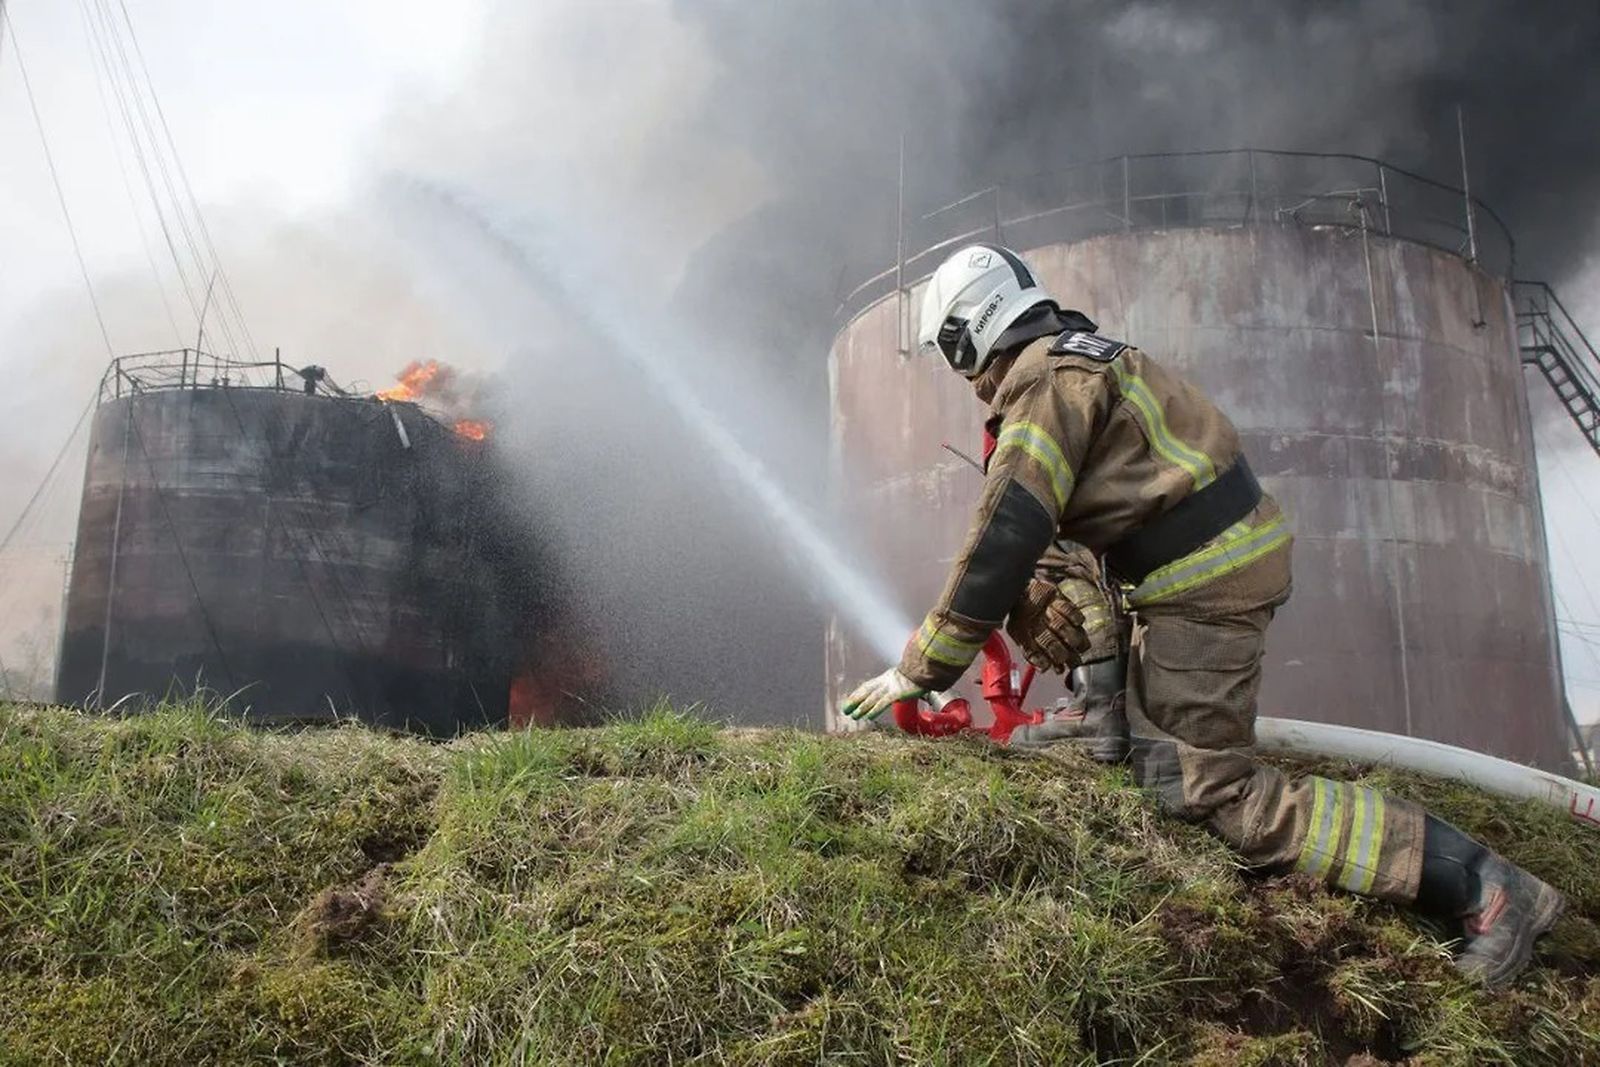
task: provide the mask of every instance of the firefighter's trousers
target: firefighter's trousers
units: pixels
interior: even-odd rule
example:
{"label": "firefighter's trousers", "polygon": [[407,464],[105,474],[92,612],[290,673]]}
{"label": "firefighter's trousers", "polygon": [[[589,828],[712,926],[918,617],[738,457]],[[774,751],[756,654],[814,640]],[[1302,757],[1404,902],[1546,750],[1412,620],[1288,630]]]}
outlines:
{"label": "firefighter's trousers", "polygon": [[1312,776],[1292,780],[1279,770],[1256,761],[1247,749],[1253,744],[1265,633],[1276,608],[1289,598],[1289,549],[1287,545],[1181,602],[1135,608],[1127,697],[1135,777],[1172,814],[1207,826],[1254,866],[1297,869],[1352,891],[1404,903],[1415,899],[1420,874],[1424,812],[1417,805],[1355,785]]}

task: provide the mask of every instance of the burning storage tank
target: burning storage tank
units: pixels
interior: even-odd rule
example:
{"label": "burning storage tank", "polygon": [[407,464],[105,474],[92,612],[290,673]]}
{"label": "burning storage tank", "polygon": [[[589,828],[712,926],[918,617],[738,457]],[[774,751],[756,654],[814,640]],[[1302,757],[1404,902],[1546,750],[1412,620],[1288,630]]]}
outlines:
{"label": "burning storage tank", "polygon": [[[904,247],[921,251],[847,296],[830,356],[834,463],[850,515],[864,516],[874,557],[912,610],[931,604],[964,534],[981,482],[971,467],[940,447],[945,441],[976,453],[983,414],[968,385],[942,365],[916,355],[914,336],[923,280],[950,251],[970,241],[1001,241],[1023,252],[1046,288],[1099,323],[1100,333],[1136,345],[1191,378],[1237,423],[1252,468],[1288,512],[1296,534],[1294,595],[1269,632],[1261,713],[1358,726],[1439,740],[1546,767],[1566,764],[1568,747],[1532,434],[1510,295],[1511,241],[1490,211],[1456,191],[1369,159],[1240,152],[1116,159],[987,191],[924,219],[928,232],[907,235]],[[881,668],[872,652],[835,624],[828,643],[830,704],[849,680]]]}
{"label": "burning storage tank", "polygon": [[316,367],[296,372],[275,364],[244,366],[187,351],[122,358],[107,373],[93,422],[57,682],[58,700],[107,706],[131,693],[152,699],[204,685],[260,721],[303,721],[353,715],[374,723],[441,734],[506,719],[512,679],[538,642],[540,566],[522,525],[509,511],[491,451],[478,425],[446,426],[412,403],[343,394]]}

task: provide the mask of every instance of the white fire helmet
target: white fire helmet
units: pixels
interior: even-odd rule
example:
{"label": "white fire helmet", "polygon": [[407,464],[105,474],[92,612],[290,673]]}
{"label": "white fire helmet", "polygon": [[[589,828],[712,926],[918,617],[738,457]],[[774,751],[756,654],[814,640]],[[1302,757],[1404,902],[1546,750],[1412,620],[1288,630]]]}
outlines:
{"label": "white fire helmet", "polygon": [[997,245],[975,244],[963,248],[946,259],[930,278],[924,294],[919,329],[919,347],[925,354],[937,350],[955,371],[970,379],[980,375],[990,360],[995,340],[1027,310],[1043,302],[1052,302],[1052,297],[1037,284],[1030,270],[1015,252]]}

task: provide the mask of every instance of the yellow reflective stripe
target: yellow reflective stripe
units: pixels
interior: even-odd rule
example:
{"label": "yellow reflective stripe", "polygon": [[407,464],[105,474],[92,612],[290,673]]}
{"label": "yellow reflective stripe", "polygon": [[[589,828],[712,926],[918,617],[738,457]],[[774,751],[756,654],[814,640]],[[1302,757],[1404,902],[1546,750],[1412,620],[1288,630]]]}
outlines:
{"label": "yellow reflective stripe", "polygon": [[1376,876],[1378,856],[1382,845],[1382,827],[1384,819],[1384,801],[1381,795],[1372,790],[1360,787],[1351,787],[1355,795],[1355,808],[1344,860],[1337,882],[1342,888],[1359,893],[1369,893]]}
{"label": "yellow reflective stripe", "polygon": [[1384,840],[1384,830],[1386,802],[1381,794],[1374,792],[1373,797],[1375,808],[1372,831],[1371,844],[1366,863],[1366,869],[1361,882],[1356,888],[1357,893],[1370,894],[1379,871],[1379,863]]}
{"label": "yellow reflective stripe", "polygon": [[941,632],[930,618],[924,620],[918,635],[918,648],[927,658],[948,665],[964,667],[970,665],[982,647],[983,642],[967,642],[959,640]]}
{"label": "yellow reflective stripe", "polygon": [[1153,572],[1128,595],[1129,603],[1138,607],[1157,602],[1234,572],[1288,542],[1290,536],[1285,517],[1281,514],[1241,535],[1233,533],[1237,526],[1224,533],[1218,541]]}
{"label": "yellow reflective stripe", "polygon": [[1313,809],[1296,867],[1298,871],[1324,879],[1332,866],[1339,828],[1343,813],[1343,790],[1340,784],[1320,777],[1312,777],[1310,781],[1313,787]]}
{"label": "yellow reflective stripe", "polygon": [[1353,811],[1342,864],[1336,882],[1341,888],[1354,889],[1352,882],[1357,878],[1360,867],[1361,843],[1364,835],[1370,835],[1370,823],[1371,811],[1367,789],[1353,788]]}
{"label": "yellow reflective stripe", "polygon": [[1093,633],[1107,628],[1111,623],[1111,614],[1106,608],[1093,608],[1081,609],[1084,619],[1084,629],[1086,633]]}
{"label": "yellow reflective stripe", "polygon": [[1052,436],[1034,422],[1016,422],[1006,426],[1000,434],[994,455],[996,459],[1008,449],[1020,450],[1040,464],[1045,470],[1049,478],[1058,513],[1064,509],[1074,483],[1074,475],[1059,446]]}
{"label": "yellow reflective stripe", "polygon": [[1313,841],[1324,810],[1324,797],[1321,780],[1313,778],[1311,782],[1313,797],[1312,809],[1296,866],[1297,872],[1306,873],[1311,859],[1314,855]]}
{"label": "yellow reflective stripe", "polygon": [[1122,393],[1143,416],[1150,443],[1159,455],[1188,474],[1198,490],[1216,479],[1215,465],[1208,456],[1178,439],[1172,433],[1166,419],[1163,405],[1140,376],[1130,371],[1121,361],[1112,364]]}

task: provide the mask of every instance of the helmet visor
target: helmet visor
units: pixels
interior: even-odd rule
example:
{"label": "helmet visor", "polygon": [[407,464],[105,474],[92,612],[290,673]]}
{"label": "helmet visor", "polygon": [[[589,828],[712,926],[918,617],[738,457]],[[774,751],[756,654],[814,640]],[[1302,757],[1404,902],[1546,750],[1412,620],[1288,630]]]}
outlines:
{"label": "helmet visor", "polygon": [[925,344],[923,348],[936,347],[951,368],[965,376],[971,374],[976,364],[977,354],[968,329],[968,318],[957,315],[950,315],[945,319],[937,333],[935,341]]}

